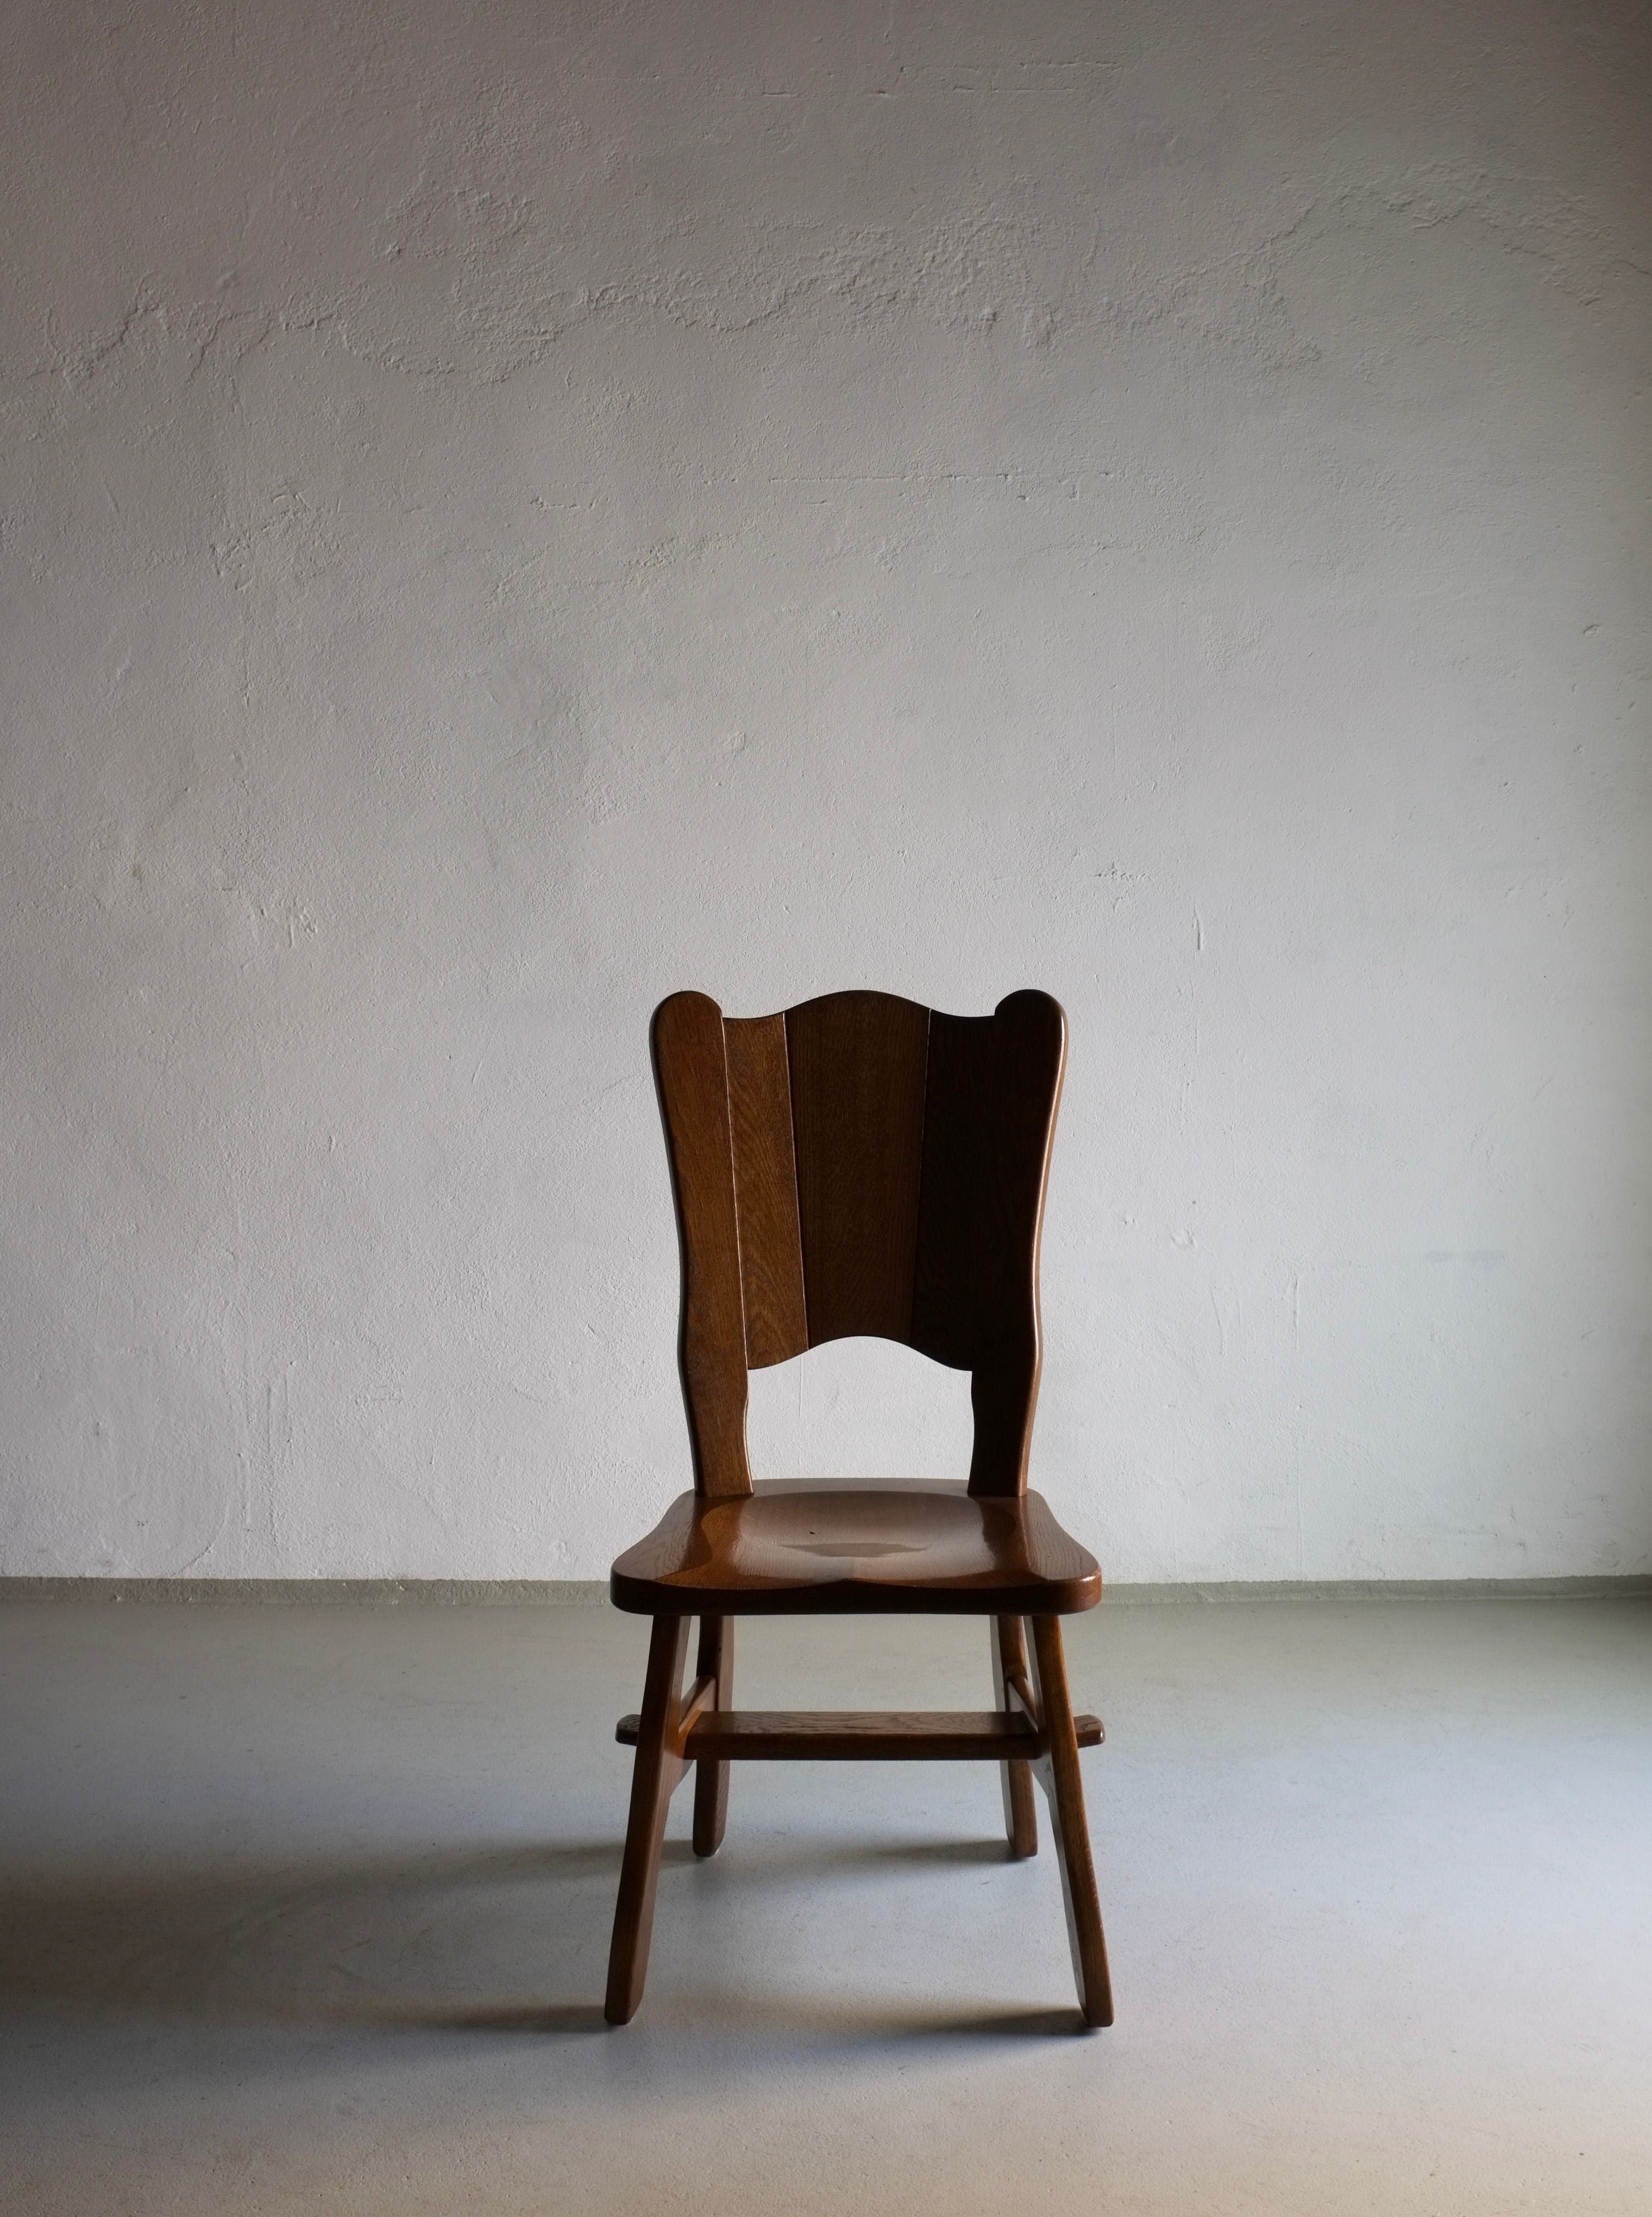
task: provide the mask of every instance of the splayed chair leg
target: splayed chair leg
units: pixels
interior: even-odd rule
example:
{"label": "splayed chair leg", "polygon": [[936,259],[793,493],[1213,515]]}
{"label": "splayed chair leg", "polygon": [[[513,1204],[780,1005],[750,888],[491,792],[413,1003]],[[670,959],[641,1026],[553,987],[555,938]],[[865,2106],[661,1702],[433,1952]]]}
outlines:
{"label": "splayed chair leg", "polygon": [[1112,1995],[1084,1804],[1077,1745],[1067,1678],[1060,1621],[1056,1616],[1032,1618],[1034,1687],[1049,1751],[1037,1766],[1050,1798],[1081,2012],[1088,2026],[1107,2026],[1113,2022]]}
{"label": "splayed chair leg", "polygon": [[615,2024],[629,2022],[640,2003],[645,1978],[665,1820],[672,1792],[686,1768],[675,1750],[679,1726],[682,1676],[687,1643],[688,1619],[661,1616],[654,1620],[636,1751],[628,1825],[612,1941],[605,2005],[606,2020]]}

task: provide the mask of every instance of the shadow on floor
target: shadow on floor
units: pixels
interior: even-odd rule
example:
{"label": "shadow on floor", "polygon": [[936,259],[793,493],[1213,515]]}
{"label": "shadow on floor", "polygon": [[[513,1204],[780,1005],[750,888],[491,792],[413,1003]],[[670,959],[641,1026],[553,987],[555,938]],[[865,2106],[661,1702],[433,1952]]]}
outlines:
{"label": "shadow on floor", "polygon": [[[0,1880],[0,2004],[219,2022],[533,2035],[584,2035],[605,2029],[600,2005],[620,1856],[617,1841],[509,1846],[400,1858],[114,1873]],[[972,2033],[1002,2037],[1071,2030],[1073,2011],[950,2013],[816,1995],[774,1997],[722,1989],[681,1995],[652,2014],[728,2033],[782,2029],[833,2041]],[[771,1848],[742,1858],[737,1880],[746,1889],[842,1880],[860,1868],[871,1880],[893,1863],[915,1867],[1002,1862],[1002,1843],[963,1841]],[[667,1868],[694,1864],[686,1843],[667,1844]]]}
{"label": "shadow on floor", "polygon": [[[574,2031],[600,2027],[601,1966],[620,1856],[613,1843],[501,1848],[407,1858],[125,1873],[0,1883],[0,2001],[219,2019]],[[524,1990],[530,1983],[543,1995],[582,1994],[577,2001],[534,2000]]]}

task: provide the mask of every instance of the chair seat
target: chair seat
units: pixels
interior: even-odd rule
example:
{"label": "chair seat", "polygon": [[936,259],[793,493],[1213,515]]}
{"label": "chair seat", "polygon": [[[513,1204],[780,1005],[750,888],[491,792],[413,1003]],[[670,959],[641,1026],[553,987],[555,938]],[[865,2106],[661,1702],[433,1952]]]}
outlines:
{"label": "chair seat", "polygon": [[699,1615],[922,1613],[1032,1615],[1075,1613],[1093,1607],[1100,1598],[1100,1577],[1095,1559],[1062,1528],[1038,1492],[1002,1498],[972,1498],[960,1483],[897,1480],[790,1480],[758,1483],[749,1495],[712,1500],[681,1494],[648,1536],[620,1555],[612,1566],[611,1598],[622,1610],[652,1615]]}

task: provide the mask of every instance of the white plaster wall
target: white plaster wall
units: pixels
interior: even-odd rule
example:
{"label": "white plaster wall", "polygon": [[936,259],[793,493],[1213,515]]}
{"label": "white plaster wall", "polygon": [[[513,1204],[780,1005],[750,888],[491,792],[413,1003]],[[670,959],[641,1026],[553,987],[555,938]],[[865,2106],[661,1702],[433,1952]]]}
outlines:
{"label": "white plaster wall", "polygon": [[[687,1476],[672,1359],[676,1265],[644,1041],[651,1004],[690,983],[747,1014],[855,982],[971,1011],[1034,982],[1066,1002],[1074,1039],[1045,1244],[1048,1352],[1035,1478],[1118,1578],[1575,1574],[1652,1566],[1652,935],[1648,911],[1652,306],[1651,10],[1544,0],[835,5],[37,4],[6,8],[0,71],[1,730],[0,1569],[11,1572],[594,1576]],[[848,1347],[759,1381],[759,1467],[927,1467],[962,1461],[962,1382],[901,1352]]]}

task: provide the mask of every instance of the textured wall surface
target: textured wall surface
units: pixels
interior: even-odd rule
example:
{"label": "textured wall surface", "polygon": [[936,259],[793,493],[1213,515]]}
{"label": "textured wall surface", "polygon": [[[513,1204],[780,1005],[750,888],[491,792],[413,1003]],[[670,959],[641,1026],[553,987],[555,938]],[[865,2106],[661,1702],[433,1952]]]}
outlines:
{"label": "textured wall surface", "polygon": [[[1074,1038],[1045,1256],[1048,1353],[1034,1478],[1119,1578],[1576,1574],[1652,1566],[1652,71],[1645,7],[1476,0],[847,6],[210,5],[8,5],[0,52],[0,1569],[12,1572],[592,1576],[687,1477],[673,1358],[675,1254],[644,1039],[654,1000],[692,983],[743,1014],[859,982],[966,1011],[1037,983],[1067,1003]],[[853,1346],[761,1379],[753,1424],[758,1467],[959,1468],[964,1386],[900,1352]]]}

